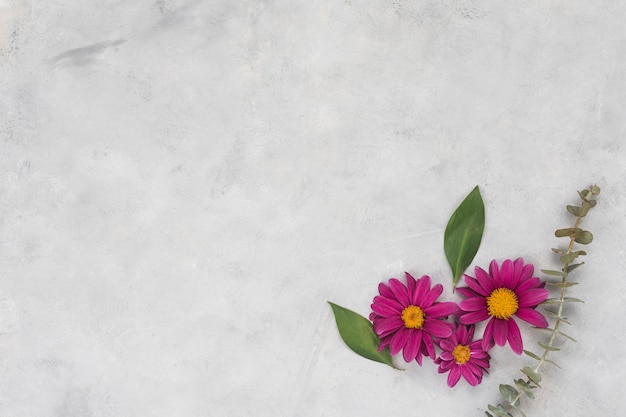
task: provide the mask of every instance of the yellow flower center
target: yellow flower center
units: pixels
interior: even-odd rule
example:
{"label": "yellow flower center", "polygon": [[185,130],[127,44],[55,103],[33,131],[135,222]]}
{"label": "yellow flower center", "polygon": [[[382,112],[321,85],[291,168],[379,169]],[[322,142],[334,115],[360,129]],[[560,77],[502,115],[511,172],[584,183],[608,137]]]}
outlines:
{"label": "yellow flower center", "polygon": [[470,350],[468,346],[466,345],[462,345],[458,344],[454,349],[452,354],[457,364],[465,364],[470,358]]}
{"label": "yellow flower center", "polygon": [[402,312],[402,319],[404,323],[406,328],[410,328],[421,329],[424,322],[424,316],[423,312],[420,307],[412,305],[407,306]]}
{"label": "yellow flower center", "polygon": [[507,320],[518,311],[518,300],[516,294],[511,290],[507,288],[498,288],[493,290],[486,300],[488,312],[490,315],[499,319],[503,319]]}

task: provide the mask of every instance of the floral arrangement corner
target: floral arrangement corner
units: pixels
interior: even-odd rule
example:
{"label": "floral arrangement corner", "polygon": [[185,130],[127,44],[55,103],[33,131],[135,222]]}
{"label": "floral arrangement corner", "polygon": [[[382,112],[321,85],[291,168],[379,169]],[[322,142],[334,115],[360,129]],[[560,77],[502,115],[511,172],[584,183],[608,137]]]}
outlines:
{"label": "floral arrangement corner", "polygon": [[[406,271],[403,281],[394,277],[378,285],[378,294],[373,299],[369,319],[330,301],[340,335],[348,347],[361,356],[400,369],[394,364],[393,357],[400,354],[406,363],[416,362],[422,367],[425,356],[436,365],[440,374],[447,374],[447,385],[452,388],[463,378],[470,386],[478,386],[490,367],[491,349],[508,345],[513,354],[519,356],[524,354],[535,362],[520,369],[521,375],[510,384],[499,384],[501,400],[497,405],[488,405],[485,415],[503,417],[525,416],[521,406],[522,398],[533,399],[541,381],[541,369],[546,363],[558,366],[550,357],[552,353],[559,351],[558,340],[576,340],[562,331],[562,324],[571,324],[563,314],[565,304],[582,302],[580,299],[566,296],[568,289],[577,284],[569,279],[570,273],[585,262],[574,263],[587,252],[575,248],[575,244],[588,245],[594,240],[592,233],[580,227],[583,219],[595,205],[600,188],[595,185],[579,192],[580,205],[567,205],[566,209],[575,219],[573,226],[556,230],[555,237],[570,239],[565,247],[552,249],[562,265],[558,270],[542,269],[543,279],[536,276],[535,267],[520,258],[491,261],[487,269],[476,266],[472,275],[465,273],[475,257],[481,242],[485,223],[484,204],[477,185],[450,216],[444,235],[444,252],[452,272],[452,289],[463,298],[458,302],[437,301],[445,289],[441,283],[434,284],[428,274],[417,278]],[[522,334],[529,327],[546,333],[546,339],[538,342],[538,350],[525,349]],[[476,324],[486,322],[481,336],[476,338]],[[465,286],[456,287],[462,277]]]}

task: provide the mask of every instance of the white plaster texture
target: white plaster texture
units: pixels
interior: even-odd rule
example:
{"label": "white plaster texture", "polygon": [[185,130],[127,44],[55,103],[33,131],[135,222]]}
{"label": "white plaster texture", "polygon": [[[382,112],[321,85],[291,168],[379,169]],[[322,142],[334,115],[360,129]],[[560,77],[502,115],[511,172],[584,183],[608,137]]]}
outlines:
{"label": "white plaster texture", "polygon": [[[477,183],[485,200],[487,221],[483,243],[473,265],[520,256],[542,268],[555,268],[553,229],[571,224],[563,206],[576,203],[576,190],[597,182],[603,190],[599,203],[583,225],[596,234],[572,294],[587,301],[567,311],[577,343],[565,343],[555,357],[564,369],[545,368],[543,389],[525,408],[529,416],[626,415],[621,391],[626,372],[624,349],[626,198],[626,118],[626,5],[620,1],[414,1],[394,0],[246,1],[217,0],[53,1],[0,1],[0,417],[219,417],[449,415],[481,415],[487,404],[498,401],[498,384],[508,382],[527,361],[502,348],[493,352],[492,371],[476,389],[462,382],[450,390],[432,363],[407,365],[403,373],[358,357],[344,346],[336,330],[327,299],[366,315],[379,282],[407,271],[445,284],[444,300],[455,300],[441,242],[449,214]],[[526,328],[522,331],[528,347],[541,337]]]}

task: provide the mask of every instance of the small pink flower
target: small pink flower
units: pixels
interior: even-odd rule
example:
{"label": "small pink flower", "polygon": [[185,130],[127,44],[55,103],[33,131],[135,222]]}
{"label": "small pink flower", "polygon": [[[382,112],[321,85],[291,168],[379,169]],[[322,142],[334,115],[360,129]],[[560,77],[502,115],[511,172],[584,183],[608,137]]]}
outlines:
{"label": "small pink flower", "polygon": [[490,263],[489,274],[479,267],[475,268],[476,279],[464,274],[465,281],[468,287],[458,288],[458,292],[467,298],[458,305],[462,311],[458,323],[465,324],[473,324],[490,319],[485,329],[482,342],[482,347],[486,352],[496,344],[502,347],[508,341],[513,351],[517,354],[521,354],[523,350],[523,344],[519,328],[515,320],[514,316],[537,327],[547,327],[548,323],[545,317],[539,312],[534,309],[549,296],[549,292],[543,288],[545,284],[533,276],[534,268],[532,264],[524,265],[523,260],[519,258],[514,261],[505,260],[500,268],[495,260]]}
{"label": "small pink flower", "polygon": [[470,385],[475,386],[481,383],[483,374],[488,372],[490,356],[482,347],[482,340],[472,341],[474,330],[474,326],[458,325],[456,332],[448,338],[439,340],[439,345],[442,350],[440,356],[434,362],[439,365],[438,373],[442,373],[449,372],[447,380],[448,387],[454,387],[462,375]]}
{"label": "small pink flower", "polygon": [[435,352],[433,337],[441,338],[448,337],[452,334],[453,325],[441,319],[458,312],[458,306],[452,302],[435,302],[443,290],[443,285],[437,284],[431,290],[431,279],[425,275],[416,281],[409,273],[405,273],[407,282],[406,286],[396,279],[391,277],[388,285],[380,282],[379,287],[380,295],[375,297],[371,306],[373,311],[370,315],[375,333],[381,338],[379,350],[389,347],[392,355],[398,354],[402,349],[404,360],[408,363],[415,359],[422,366],[422,355],[426,355],[435,360]]}

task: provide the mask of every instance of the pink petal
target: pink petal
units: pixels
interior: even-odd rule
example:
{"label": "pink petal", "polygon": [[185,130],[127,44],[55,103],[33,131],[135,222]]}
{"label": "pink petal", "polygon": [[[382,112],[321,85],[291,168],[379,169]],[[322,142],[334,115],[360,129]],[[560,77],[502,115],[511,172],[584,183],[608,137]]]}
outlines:
{"label": "pink petal", "polygon": [[487,306],[486,305],[486,299],[483,297],[473,297],[471,298],[467,298],[460,302],[459,307],[464,311],[475,311],[486,310]]}
{"label": "pink petal", "polygon": [[456,290],[458,293],[467,298],[480,296],[479,295],[479,294],[467,287],[457,287]]}
{"label": "pink petal", "polygon": [[516,288],[517,285],[520,280],[520,276],[523,269],[524,265],[522,258],[517,258],[513,263],[513,269],[514,269],[511,282],[512,285],[512,289]]}
{"label": "pink petal", "polygon": [[531,324],[532,325],[537,327],[544,328],[548,326],[548,322],[544,316],[539,312],[531,308],[519,308],[516,313],[516,317]]}
{"label": "pink petal", "polygon": [[497,262],[493,259],[490,263],[489,269],[489,273],[493,279],[496,286],[497,287],[501,287],[502,285],[502,281],[500,277],[500,271],[499,271]]}
{"label": "pink petal", "polygon": [[462,342],[465,344],[467,344],[471,342],[473,338],[475,330],[475,326],[470,326],[463,326],[466,327],[467,331],[466,339]]}
{"label": "pink petal", "polygon": [[415,359],[417,363],[421,366],[422,366],[422,356],[421,351],[418,351],[418,352]]}
{"label": "pink petal", "polygon": [[485,371],[490,367],[489,362],[489,358],[472,358],[471,363],[472,363],[478,367],[483,368]]}
{"label": "pink petal", "polygon": [[517,289],[516,287],[515,292],[523,292],[530,289],[535,288],[541,288],[542,283],[541,282],[538,277],[532,277],[525,281],[519,283]]}
{"label": "pink petal", "polygon": [[414,293],[415,292],[416,282],[415,278],[410,274],[407,272],[405,272],[406,279],[408,292],[409,300],[411,300]]}
{"label": "pink petal", "polygon": [[471,330],[475,326],[472,326],[458,325],[455,334],[458,343],[456,344],[467,344],[468,342],[468,326]]}
{"label": "pink petal", "polygon": [[459,366],[453,366],[451,369],[447,379],[447,383],[449,387],[454,387],[458,382],[461,376],[461,371]]}
{"label": "pink petal", "polygon": [[527,264],[522,269],[518,283],[518,285],[525,282],[526,281],[531,278],[533,273],[534,273],[534,266],[531,264]]}
{"label": "pink petal", "polygon": [[415,291],[412,295],[412,301],[413,305],[423,305],[423,300],[426,295],[430,289],[431,285],[431,281],[429,276],[425,275],[417,280]]}
{"label": "pink petal", "polygon": [[514,353],[520,355],[523,350],[523,344],[522,339],[519,328],[516,323],[514,319],[508,319],[508,341]]}
{"label": "pink petal", "polygon": [[410,303],[406,286],[405,286],[398,280],[392,277],[389,281],[390,288],[396,299],[405,307],[409,305]]}
{"label": "pink petal", "polygon": [[402,350],[409,338],[409,332],[407,328],[402,328],[392,336],[390,343],[390,354],[395,355],[401,350]]}
{"label": "pink petal", "polygon": [[451,361],[442,361],[440,364],[438,371],[439,373],[443,373],[449,370],[455,364],[454,360],[449,360]]}
{"label": "pink petal", "polygon": [[434,345],[431,337],[427,334],[423,336],[423,347],[426,351],[428,355],[431,359],[435,359],[436,357]]}
{"label": "pink petal", "polygon": [[473,290],[479,294],[486,297],[491,293],[487,291],[487,290],[483,288],[477,280],[468,276],[465,276],[465,281],[468,286]]}
{"label": "pink petal", "polygon": [[451,340],[452,336],[450,339],[441,339],[439,343],[440,346],[442,350],[452,352],[454,349],[458,344]]}
{"label": "pink petal", "polygon": [[439,318],[451,315],[455,313],[458,308],[455,302],[440,302],[433,305],[429,307],[422,309],[428,318]]}
{"label": "pink petal", "polygon": [[398,316],[401,314],[397,310],[390,308],[386,305],[382,303],[375,303],[371,305],[372,310],[377,314],[382,317]]}
{"label": "pink petal", "polygon": [[549,291],[544,289],[531,289],[526,291],[517,293],[518,299],[518,303],[519,307],[532,307],[536,306],[547,299],[549,295]]}
{"label": "pink petal", "polygon": [[493,334],[494,322],[498,319],[492,318],[487,324],[484,331],[483,335],[482,344],[482,349],[486,352],[490,350],[494,345],[493,336]]}
{"label": "pink petal", "polygon": [[378,288],[380,295],[385,296],[383,297],[391,298],[395,299],[395,297],[393,294],[393,293],[390,288],[386,284],[381,282],[380,284],[379,282]]}
{"label": "pink petal", "polygon": [[402,312],[405,307],[400,304],[397,300],[388,298],[381,296],[375,296],[373,300],[374,305],[375,304],[381,304],[400,313]]}
{"label": "pink petal", "polygon": [[452,330],[449,323],[444,322],[440,320],[431,320],[427,319],[424,324],[422,329],[426,332],[436,337],[440,337],[444,338],[448,337],[452,334]]}
{"label": "pink petal", "polygon": [[440,358],[445,361],[450,361],[454,360],[453,354],[452,353],[448,351],[445,351],[441,353]]}
{"label": "pink petal", "polygon": [[504,346],[507,340],[508,332],[508,328],[507,321],[502,319],[496,319],[494,323],[493,334],[494,340],[496,344],[500,346]]}
{"label": "pink petal", "polygon": [[467,313],[459,317],[459,324],[474,324],[485,320],[490,317],[488,313],[486,307],[484,310]]}
{"label": "pink petal", "polygon": [[423,298],[421,301],[420,306],[424,308],[431,306],[435,301],[441,294],[443,291],[443,286],[440,284],[436,284]]}
{"label": "pink petal", "polygon": [[503,283],[497,287],[505,287],[511,289],[515,288],[514,283],[514,267],[513,263],[510,259],[506,259],[503,263],[501,267],[500,274],[500,281]]}
{"label": "pink petal", "polygon": [[401,318],[397,317],[391,317],[387,318],[382,318],[373,323],[373,327],[375,332],[379,337],[383,337],[387,333],[394,331],[401,328],[404,328],[404,324]]}
{"label": "pink petal", "polygon": [[[459,367],[461,368],[461,372],[463,376],[470,385],[475,386],[479,384],[479,382],[478,377],[474,374],[472,366],[470,362],[466,362],[463,366]],[[482,373],[479,371],[478,369],[479,373]]]}
{"label": "pink petal", "polygon": [[422,336],[422,332],[415,329],[410,329],[409,333],[409,337],[407,342],[403,350],[403,354],[404,360],[408,363],[414,360],[419,350],[421,343]]}
{"label": "pink petal", "polygon": [[476,278],[479,283],[485,290],[488,294],[492,292],[495,288],[495,283],[492,277],[485,271],[481,268],[475,268],[475,272]]}

